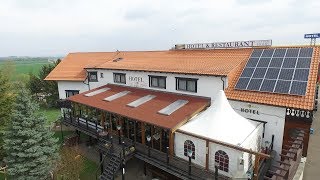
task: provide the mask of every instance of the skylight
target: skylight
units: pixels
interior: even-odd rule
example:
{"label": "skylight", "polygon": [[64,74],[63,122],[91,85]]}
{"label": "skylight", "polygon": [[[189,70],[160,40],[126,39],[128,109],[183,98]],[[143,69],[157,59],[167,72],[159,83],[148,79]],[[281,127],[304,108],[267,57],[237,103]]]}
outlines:
{"label": "skylight", "polygon": [[109,102],[124,96],[130,93],[130,91],[124,91],[120,92],[111,96],[104,98],[105,101],[109,101]]}
{"label": "skylight", "polygon": [[132,107],[137,107],[151,100],[157,96],[154,95],[147,95],[145,96],[140,98],[126,105]]}
{"label": "skylight", "polygon": [[186,100],[177,100],[166,107],[162,109],[159,111],[157,112],[164,115],[169,115],[171,114],[182,107],[189,102]]}
{"label": "skylight", "polygon": [[84,95],[85,96],[90,97],[101,93],[106,91],[110,89],[111,88],[104,88],[94,91],[91,92]]}

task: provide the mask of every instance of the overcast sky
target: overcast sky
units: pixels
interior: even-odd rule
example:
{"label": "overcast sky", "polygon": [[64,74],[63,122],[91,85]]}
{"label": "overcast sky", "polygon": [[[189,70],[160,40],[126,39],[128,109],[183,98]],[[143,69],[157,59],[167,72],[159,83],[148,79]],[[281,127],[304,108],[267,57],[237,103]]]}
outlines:
{"label": "overcast sky", "polygon": [[241,40],[272,39],[274,45],[303,44],[310,42],[302,38],[305,33],[320,32],[320,0],[314,0],[195,0],[163,0],[159,1],[151,0],[70,0],[0,0],[0,56],[23,55],[34,56],[65,55],[70,52],[89,51],[144,50],[159,50],[168,49],[175,44],[184,43],[200,43]]}

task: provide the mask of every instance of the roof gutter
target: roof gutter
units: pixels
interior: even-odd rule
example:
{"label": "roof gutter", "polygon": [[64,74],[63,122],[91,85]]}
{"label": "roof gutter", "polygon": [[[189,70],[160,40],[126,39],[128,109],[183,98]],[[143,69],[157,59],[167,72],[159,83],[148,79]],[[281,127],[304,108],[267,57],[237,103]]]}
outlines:
{"label": "roof gutter", "polygon": [[[86,75],[87,73],[85,80],[84,79],[83,84],[86,84],[88,86],[88,90],[90,90],[90,86],[89,82],[88,73],[87,69],[85,67]],[[88,78],[88,83],[85,83],[85,82]]]}
{"label": "roof gutter", "polygon": [[225,88],[225,80],[222,78],[225,78],[225,76],[221,76],[222,85],[223,91]]}

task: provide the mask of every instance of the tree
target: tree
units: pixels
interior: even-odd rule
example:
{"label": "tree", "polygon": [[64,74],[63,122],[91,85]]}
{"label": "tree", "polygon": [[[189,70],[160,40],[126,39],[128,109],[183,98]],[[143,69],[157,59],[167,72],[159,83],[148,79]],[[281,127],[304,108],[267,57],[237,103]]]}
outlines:
{"label": "tree", "polygon": [[42,92],[42,87],[43,87],[41,79],[35,75],[31,73],[29,75],[29,80],[27,84],[27,86],[31,93],[36,95],[36,96],[40,93]]}
{"label": "tree", "polygon": [[43,65],[41,68],[38,76],[32,75],[30,75],[30,78],[27,86],[30,90],[32,94],[44,93],[46,96],[46,101],[48,106],[51,107],[57,107],[57,105],[56,101],[59,99],[58,86],[56,81],[46,81],[44,80],[49,73],[62,61],[59,59],[53,64]]}
{"label": "tree", "polygon": [[9,77],[1,71],[3,70],[1,68],[0,70],[0,160],[2,160],[5,152],[3,148],[3,133],[9,121],[12,110],[12,108],[14,100],[14,94],[12,90],[12,85],[9,80]]}
{"label": "tree", "polygon": [[15,179],[19,180],[22,179],[47,179],[51,170],[52,170],[55,162],[58,155],[57,151],[58,147],[57,143],[57,139],[53,138],[53,132],[45,125],[46,119],[42,114],[38,114],[39,106],[32,99],[30,94],[24,86],[21,84],[17,91],[17,95],[14,102],[12,116],[4,135],[4,148],[6,152],[5,162],[8,166],[8,174]]}
{"label": "tree", "polygon": [[84,167],[84,162],[83,158],[80,154],[79,150],[76,148],[71,147],[63,146],[60,152],[60,156],[61,156],[56,173],[58,176],[59,177],[63,177],[64,180],[68,180],[79,179],[80,174],[82,171]]}

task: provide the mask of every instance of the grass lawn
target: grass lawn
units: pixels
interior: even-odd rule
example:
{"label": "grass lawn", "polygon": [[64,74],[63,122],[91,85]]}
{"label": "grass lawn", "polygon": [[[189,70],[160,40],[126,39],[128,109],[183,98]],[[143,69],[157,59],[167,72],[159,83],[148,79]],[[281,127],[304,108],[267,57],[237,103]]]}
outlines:
{"label": "grass lawn", "polygon": [[86,158],[84,158],[84,169],[80,174],[80,179],[83,180],[90,180],[95,179],[97,169],[99,169],[98,172],[97,174],[100,175],[100,168],[98,166],[98,164],[93,161],[90,160]]}
{"label": "grass lawn", "polygon": [[44,114],[46,116],[47,120],[47,125],[49,125],[54,122],[56,121],[59,116],[61,112],[60,109],[56,108],[40,108],[39,112]]}

